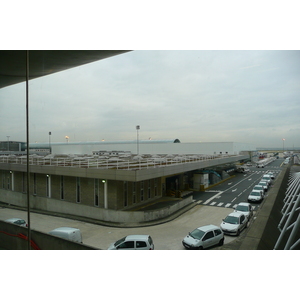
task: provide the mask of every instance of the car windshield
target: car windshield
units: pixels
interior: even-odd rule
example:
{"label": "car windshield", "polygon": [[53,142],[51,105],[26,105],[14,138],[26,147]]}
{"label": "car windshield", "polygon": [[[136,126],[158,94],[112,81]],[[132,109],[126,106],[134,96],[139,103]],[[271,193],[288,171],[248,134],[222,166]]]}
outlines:
{"label": "car windshield", "polygon": [[258,185],[259,186],[255,186],[254,189],[258,190],[262,190],[264,188],[262,186]]}
{"label": "car windshield", "polygon": [[203,236],[203,235],[206,233],[198,229],[196,229],[194,230],[188,234],[195,239],[196,239],[200,240]]}
{"label": "car windshield", "polygon": [[224,222],[232,224],[238,224],[239,222],[238,218],[234,216],[227,216],[224,220]]}
{"label": "car windshield", "polygon": [[255,196],[260,196],[261,195],[260,192],[252,191],[250,195]]}
{"label": "car windshield", "polygon": [[126,237],[123,238],[115,242],[114,246],[116,247],[125,241]]}
{"label": "car windshield", "polygon": [[244,211],[245,212],[249,211],[248,206],[240,205],[239,204],[236,208],[236,210],[240,211]]}

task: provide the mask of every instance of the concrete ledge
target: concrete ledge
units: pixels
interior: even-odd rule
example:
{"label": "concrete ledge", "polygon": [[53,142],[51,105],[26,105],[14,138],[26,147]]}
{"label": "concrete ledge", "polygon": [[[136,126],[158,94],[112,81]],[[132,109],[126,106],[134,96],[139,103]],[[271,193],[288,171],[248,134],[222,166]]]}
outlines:
{"label": "concrete ledge", "polygon": [[255,219],[242,240],[239,249],[242,250],[269,250],[273,249],[276,242],[278,238],[280,233],[277,227],[279,223],[281,216],[280,211],[283,205],[283,201],[285,194],[288,179],[289,175],[290,167],[286,167],[276,179],[274,185],[271,189],[268,196],[263,202],[255,217]]}

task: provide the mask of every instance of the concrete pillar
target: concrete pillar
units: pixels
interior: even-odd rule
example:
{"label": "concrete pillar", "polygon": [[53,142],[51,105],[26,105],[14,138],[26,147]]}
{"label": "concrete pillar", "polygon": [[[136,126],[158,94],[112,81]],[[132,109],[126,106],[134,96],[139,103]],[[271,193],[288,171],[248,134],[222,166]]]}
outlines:
{"label": "concrete pillar", "polygon": [[107,180],[102,180],[102,182],[104,185],[104,208],[106,209],[108,208],[107,193]]}

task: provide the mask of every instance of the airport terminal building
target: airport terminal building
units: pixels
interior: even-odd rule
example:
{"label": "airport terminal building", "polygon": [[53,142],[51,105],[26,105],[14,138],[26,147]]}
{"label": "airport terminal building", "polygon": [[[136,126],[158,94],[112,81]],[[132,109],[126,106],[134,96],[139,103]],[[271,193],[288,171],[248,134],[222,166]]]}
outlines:
{"label": "airport terminal building", "polygon": [[[250,160],[255,152],[254,146],[236,143],[190,143],[184,144],[177,140],[140,142],[138,155],[136,151],[136,142],[121,142],[101,144],[101,148],[97,143],[78,143],[78,148],[68,143],[52,146],[51,154],[42,153],[37,154],[36,150],[44,148],[38,144],[29,156],[30,174],[30,201],[32,208],[74,215],[85,215],[94,219],[104,220],[112,222],[134,220],[145,217],[135,217],[142,212],[142,208],[164,197],[172,198],[182,205],[186,205],[192,201],[192,191],[198,191],[227,178],[234,173],[236,163]],[[27,158],[24,152],[12,151],[8,156],[7,151],[2,151],[0,158],[0,193],[2,202],[26,207],[27,177],[26,169]],[[77,154],[64,154],[59,152],[69,153],[71,149]]]}

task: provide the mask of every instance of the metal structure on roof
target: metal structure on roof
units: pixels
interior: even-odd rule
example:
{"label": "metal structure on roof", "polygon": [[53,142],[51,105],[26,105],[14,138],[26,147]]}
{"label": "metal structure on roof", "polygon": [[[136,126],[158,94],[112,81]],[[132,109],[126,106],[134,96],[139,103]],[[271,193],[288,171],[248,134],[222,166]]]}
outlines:
{"label": "metal structure on roof", "polygon": [[[81,142],[52,142],[51,145],[98,145],[102,145],[113,144],[111,145],[118,144],[136,144],[137,140],[126,140],[122,141],[101,141]],[[139,140],[139,143],[141,144],[168,143],[180,143],[180,140],[176,138],[177,139],[168,139],[154,140],[150,139],[146,140]],[[44,147],[49,148],[49,143],[30,143],[29,145],[30,149],[42,148]]]}
{"label": "metal structure on roof", "polygon": [[[130,51],[128,50],[29,50],[29,79],[32,79],[51,74],[89,63],[121,54]],[[26,50],[0,50],[0,88],[1,88],[26,81]]]}

